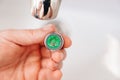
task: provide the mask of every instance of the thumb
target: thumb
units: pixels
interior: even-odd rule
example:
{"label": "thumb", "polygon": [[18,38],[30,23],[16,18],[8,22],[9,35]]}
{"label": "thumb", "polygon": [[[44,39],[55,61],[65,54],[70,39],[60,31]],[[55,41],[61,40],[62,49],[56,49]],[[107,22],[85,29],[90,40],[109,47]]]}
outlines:
{"label": "thumb", "polygon": [[20,45],[25,46],[35,44],[39,44],[43,42],[45,37],[48,33],[56,31],[55,30],[55,26],[51,24],[49,25],[47,25],[47,26],[40,29],[30,30],[11,30],[1,31],[0,34],[0,38],[1,38],[14,43]]}

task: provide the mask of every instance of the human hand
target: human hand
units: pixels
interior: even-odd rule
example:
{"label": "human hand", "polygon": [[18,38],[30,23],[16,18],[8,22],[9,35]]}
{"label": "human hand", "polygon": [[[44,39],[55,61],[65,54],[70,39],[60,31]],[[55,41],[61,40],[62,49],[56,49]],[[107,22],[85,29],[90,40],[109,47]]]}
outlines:
{"label": "human hand", "polygon": [[44,44],[43,44],[45,36],[51,32],[55,32],[56,30],[54,25],[49,25],[45,27],[40,29],[32,30],[9,30],[1,31],[0,34],[0,80],[60,80],[62,76],[62,72],[60,70],[62,66],[62,62],[65,58],[66,57],[66,53],[64,49],[70,47],[71,43],[71,41],[68,36],[63,35],[63,37],[65,41],[63,49],[56,51],[52,52],[44,47]]}

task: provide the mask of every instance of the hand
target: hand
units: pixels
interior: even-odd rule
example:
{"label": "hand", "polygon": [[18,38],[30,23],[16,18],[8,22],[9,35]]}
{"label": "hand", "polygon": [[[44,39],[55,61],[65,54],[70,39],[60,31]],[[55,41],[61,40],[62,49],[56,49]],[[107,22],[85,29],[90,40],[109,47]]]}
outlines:
{"label": "hand", "polygon": [[[32,30],[9,30],[1,31],[0,34],[0,80],[60,80],[62,75],[61,71],[60,70],[62,66],[62,61],[65,59],[66,55],[65,51],[64,49],[52,52],[44,47],[43,41],[44,41],[45,36],[51,32],[55,32],[56,30],[54,25],[47,25],[49,26],[40,29]],[[63,37],[65,41],[64,48],[68,48],[71,44],[71,40],[66,36],[64,34]]]}

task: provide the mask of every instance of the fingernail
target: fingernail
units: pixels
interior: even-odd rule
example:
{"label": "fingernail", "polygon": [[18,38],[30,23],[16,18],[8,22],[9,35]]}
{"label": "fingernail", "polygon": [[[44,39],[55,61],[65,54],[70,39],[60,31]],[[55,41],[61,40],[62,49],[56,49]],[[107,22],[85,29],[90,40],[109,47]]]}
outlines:
{"label": "fingernail", "polygon": [[47,26],[43,27],[43,30],[46,30],[44,31],[52,29],[53,24],[48,24]]}
{"label": "fingernail", "polygon": [[43,27],[42,30],[46,31],[51,29],[51,27],[49,26],[45,27]]}
{"label": "fingernail", "polygon": [[52,54],[52,60],[58,63],[64,60],[65,56],[64,53],[60,52],[56,52]]}
{"label": "fingernail", "polygon": [[65,54],[61,53],[61,57],[60,57],[62,61],[64,59],[64,55]]}

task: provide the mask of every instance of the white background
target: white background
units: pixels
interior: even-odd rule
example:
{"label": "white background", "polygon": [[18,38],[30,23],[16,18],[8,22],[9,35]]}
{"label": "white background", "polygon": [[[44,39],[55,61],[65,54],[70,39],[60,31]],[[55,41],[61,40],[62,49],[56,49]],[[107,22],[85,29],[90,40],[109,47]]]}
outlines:
{"label": "white background", "polygon": [[73,46],[68,49],[67,50],[68,54],[67,58],[64,62],[64,66],[62,70],[64,75],[62,80],[120,80],[120,42],[119,44],[120,38],[120,0],[63,0],[59,12],[58,16],[56,20],[50,21],[41,21],[36,19],[31,16],[30,11],[30,0],[0,0],[0,29],[16,28],[21,29],[26,28],[24,29],[34,28],[38,28],[47,23],[58,23],[58,24],[62,29],[62,30],[70,36],[73,42]]}

